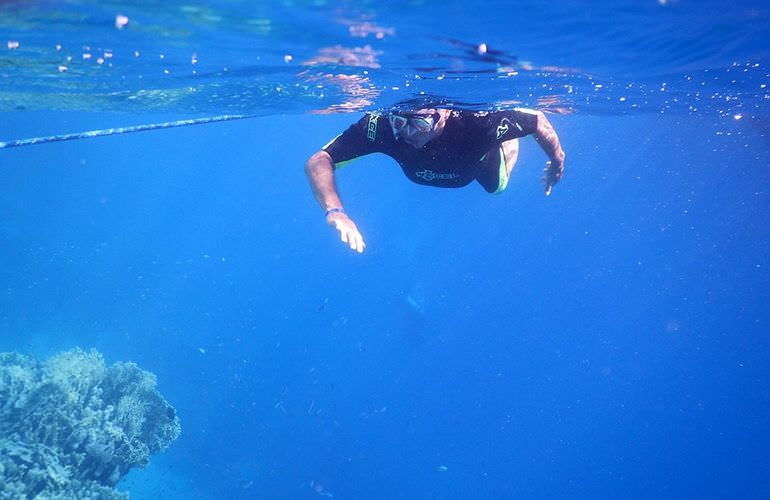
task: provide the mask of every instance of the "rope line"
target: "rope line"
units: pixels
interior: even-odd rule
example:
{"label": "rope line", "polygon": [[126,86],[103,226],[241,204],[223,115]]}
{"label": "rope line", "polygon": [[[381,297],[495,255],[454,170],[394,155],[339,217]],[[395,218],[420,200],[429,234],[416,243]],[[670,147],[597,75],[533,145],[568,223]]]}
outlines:
{"label": "rope line", "polygon": [[89,138],[154,130],[226,121],[246,119],[255,117],[257,115],[222,115],[219,116],[159,123],[98,130],[88,131],[76,133],[22,139],[5,142],[0,142],[0,149],[4,149],[25,146]]}

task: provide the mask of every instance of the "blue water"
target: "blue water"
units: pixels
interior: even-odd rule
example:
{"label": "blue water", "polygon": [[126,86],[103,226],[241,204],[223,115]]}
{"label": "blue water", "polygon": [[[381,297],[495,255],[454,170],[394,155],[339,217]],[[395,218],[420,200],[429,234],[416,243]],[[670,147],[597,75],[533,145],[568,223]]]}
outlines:
{"label": "blue water", "polygon": [[[393,3],[223,2],[195,6],[171,2],[0,2],[0,141],[233,112],[261,115],[247,120],[0,151],[0,348],[43,357],[74,346],[98,348],[108,361],[131,360],[158,375],[159,389],[176,408],[184,429],[179,440],[118,486],[136,498],[721,498],[764,498],[770,495],[770,343],[770,227],[767,222],[770,174],[770,8],[758,1],[581,2],[562,0],[547,3],[402,1]],[[546,158],[531,137],[522,140],[519,164],[503,196],[489,196],[478,186],[446,191],[410,184],[388,157],[370,155],[338,173],[338,188],[369,246],[360,256],[342,246],[312,198],[302,167],[308,157],[367,110],[422,92],[440,94],[465,107],[527,106],[548,111],[568,156],[565,178],[546,199],[537,179]],[[338,45],[367,55],[330,62],[319,57]],[[114,53],[100,65],[82,53]],[[125,30],[113,26],[117,13],[130,18]],[[362,24],[384,34],[359,37]]]}

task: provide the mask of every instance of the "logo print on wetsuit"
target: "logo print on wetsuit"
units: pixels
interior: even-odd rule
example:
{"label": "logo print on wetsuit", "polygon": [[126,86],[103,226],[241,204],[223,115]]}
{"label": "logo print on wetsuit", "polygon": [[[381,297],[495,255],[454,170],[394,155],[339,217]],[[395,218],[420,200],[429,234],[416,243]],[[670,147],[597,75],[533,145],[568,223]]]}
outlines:
{"label": "logo print on wetsuit", "polygon": [[508,132],[508,131],[510,127],[510,123],[508,119],[507,118],[503,118],[498,126],[496,130],[496,138],[499,139]]}
{"label": "logo print on wetsuit", "polygon": [[422,179],[430,182],[437,179],[442,180],[453,180],[459,177],[459,174],[453,173],[438,173],[431,170],[426,169],[421,171],[415,172],[415,176]]}
{"label": "logo print on wetsuit", "polygon": [[367,138],[372,142],[374,142],[376,137],[377,121],[378,115],[372,113],[369,118],[367,130]]}

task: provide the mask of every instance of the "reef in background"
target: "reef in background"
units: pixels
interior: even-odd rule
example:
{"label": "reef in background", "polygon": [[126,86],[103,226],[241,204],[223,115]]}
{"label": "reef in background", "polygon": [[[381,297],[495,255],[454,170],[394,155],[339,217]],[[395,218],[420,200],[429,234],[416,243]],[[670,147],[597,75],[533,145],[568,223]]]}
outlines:
{"label": "reef in background", "polygon": [[34,498],[125,499],[129,496],[113,488],[131,468],[146,466],[151,455],[168,447],[180,434],[180,422],[175,410],[157,391],[155,376],[132,363],[116,363],[107,368],[101,353],[76,349],[59,354],[42,363],[17,353],[0,353],[0,498]]}

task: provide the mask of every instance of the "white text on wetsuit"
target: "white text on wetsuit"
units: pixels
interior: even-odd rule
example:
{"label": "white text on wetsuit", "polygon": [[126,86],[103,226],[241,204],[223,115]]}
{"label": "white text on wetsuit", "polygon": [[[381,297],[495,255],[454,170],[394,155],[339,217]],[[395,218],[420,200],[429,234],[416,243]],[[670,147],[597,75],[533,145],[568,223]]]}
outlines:
{"label": "white text on wetsuit", "polygon": [[415,176],[422,179],[430,182],[431,181],[439,179],[440,180],[452,180],[461,176],[455,173],[438,173],[431,170],[426,169],[421,171],[415,172]]}

